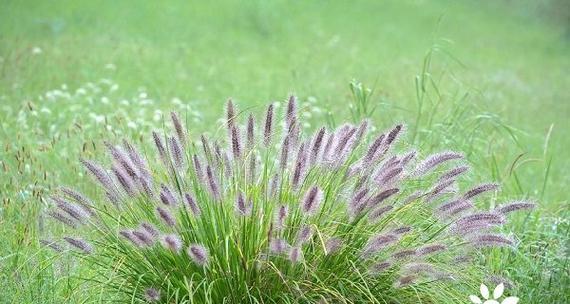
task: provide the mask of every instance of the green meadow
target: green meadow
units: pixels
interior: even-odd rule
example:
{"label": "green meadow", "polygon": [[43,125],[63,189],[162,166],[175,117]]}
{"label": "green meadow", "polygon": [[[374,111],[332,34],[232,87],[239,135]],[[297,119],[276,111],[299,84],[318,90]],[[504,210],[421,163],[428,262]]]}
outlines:
{"label": "green meadow", "polygon": [[[103,141],[126,138],[151,149],[150,131],[162,128],[171,110],[178,111],[189,126],[190,137],[198,138],[201,133],[224,137],[222,116],[228,97],[241,109],[263,115],[267,102],[275,102],[282,109],[290,93],[298,97],[305,132],[313,132],[322,124],[334,126],[368,117],[378,131],[402,121],[407,125],[404,141],[426,153],[443,149],[462,150],[473,169],[472,182],[493,181],[501,183],[501,191],[477,206],[486,210],[505,200],[523,198],[537,202],[535,211],[517,214],[503,232],[516,235],[516,248],[492,250],[480,263],[514,283],[509,292],[521,298],[520,303],[568,303],[570,296],[570,274],[569,255],[570,217],[568,189],[570,182],[570,26],[565,1],[406,1],[30,1],[0,1],[0,279],[0,303],[68,303],[105,302],[105,296],[82,279],[91,272],[74,261],[60,259],[38,243],[41,237],[57,234],[59,228],[44,215],[50,206],[49,195],[60,185],[70,185],[91,194],[94,190],[79,162],[79,157],[101,159],[105,149]],[[361,92],[370,92],[363,100]]]}

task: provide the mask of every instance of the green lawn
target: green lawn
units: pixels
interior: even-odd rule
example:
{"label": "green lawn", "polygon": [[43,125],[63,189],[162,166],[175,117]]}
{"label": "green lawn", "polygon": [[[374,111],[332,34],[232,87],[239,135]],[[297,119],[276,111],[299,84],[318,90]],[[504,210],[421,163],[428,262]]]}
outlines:
{"label": "green lawn", "polygon": [[[564,303],[570,296],[568,249],[570,223],[567,186],[570,182],[570,137],[566,134],[570,126],[570,42],[563,24],[532,14],[514,2],[474,1],[243,1],[207,2],[195,1],[1,1],[0,6],[0,204],[0,303],[79,303],[84,296],[82,283],[75,279],[84,269],[56,259],[38,245],[38,237],[52,233],[51,224],[40,215],[49,205],[47,198],[54,186],[65,184],[88,187],[79,165],[79,156],[100,157],[103,139],[127,136],[149,143],[149,131],[162,125],[161,115],[174,108],[184,114],[194,135],[218,132],[223,105],[229,96],[242,108],[260,113],[267,101],[282,101],[292,92],[300,98],[312,130],[326,121],[336,124],[351,117],[348,105],[353,102],[348,84],[355,78],[374,90],[371,102],[378,107],[370,117],[379,130],[399,121],[408,122],[408,140],[428,151],[447,148],[465,151],[476,172],[477,180],[498,180],[504,187],[499,199],[525,197],[537,200],[539,208],[528,217],[519,216],[509,228],[521,238],[516,250],[494,252],[484,263],[516,283],[521,303]],[[498,202],[493,199],[486,202],[485,208]]]}

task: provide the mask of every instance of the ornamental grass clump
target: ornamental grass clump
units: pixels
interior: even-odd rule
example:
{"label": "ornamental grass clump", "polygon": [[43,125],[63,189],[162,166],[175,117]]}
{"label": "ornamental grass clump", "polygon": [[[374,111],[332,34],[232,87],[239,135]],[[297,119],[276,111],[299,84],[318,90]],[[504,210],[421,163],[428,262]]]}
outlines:
{"label": "ornamental grass clump", "polygon": [[371,122],[365,121],[358,125],[345,124],[333,130],[322,127],[312,135],[302,135],[295,97],[291,97],[281,121],[274,105],[269,105],[262,120],[241,113],[230,100],[227,104],[224,139],[196,136],[185,128],[177,114],[171,113],[173,133],[152,132],[155,153],[143,154],[127,141],[119,145],[108,143],[109,164],[103,165],[92,160],[80,160],[98,186],[96,197],[90,198],[66,186],[53,198],[54,206],[49,214],[68,228],[60,240],[42,240],[43,244],[57,251],[72,252],[97,273],[89,280],[112,290],[117,296],[144,302],[169,303],[314,303],[448,303],[462,301],[462,288],[479,285],[485,271],[465,257],[484,253],[487,247],[509,247],[517,245],[514,237],[501,235],[500,230],[510,212],[532,208],[532,202],[516,201],[489,211],[476,211],[475,202],[485,194],[497,191],[497,184],[487,183],[462,190],[458,179],[468,171],[461,153],[446,150],[418,160],[419,151],[399,149],[405,128],[400,124],[378,134],[367,134]]}

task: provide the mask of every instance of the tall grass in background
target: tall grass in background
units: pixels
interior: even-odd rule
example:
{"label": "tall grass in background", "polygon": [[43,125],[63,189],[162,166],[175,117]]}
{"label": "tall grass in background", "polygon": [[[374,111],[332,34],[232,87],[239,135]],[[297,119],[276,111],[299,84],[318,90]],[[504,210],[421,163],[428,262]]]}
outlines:
{"label": "tall grass in background", "polygon": [[[460,302],[491,272],[481,267],[478,261],[489,253],[489,248],[517,246],[517,239],[498,232],[511,212],[535,207],[532,203],[517,200],[486,211],[478,211],[474,204],[483,195],[497,193],[498,184],[484,183],[469,187],[459,181],[469,170],[460,152],[444,151],[419,158],[418,152],[402,140],[405,128],[401,123],[377,134],[368,134],[371,121],[365,120],[356,125],[344,124],[335,129],[322,128],[312,135],[303,134],[296,99],[291,96],[281,117],[271,103],[262,121],[238,111],[230,100],[227,105],[225,124],[227,135],[219,139],[190,133],[177,114],[171,113],[173,133],[153,133],[155,154],[145,148],[143,154],[126,140],[120,145],[106,143],[111,160],[110,169],[92,160],[82,160],[83,165],[99,185],[99,192],[91,198],[65,186],[52,199],[51,218],[66,226],[63,237],[43,238],[41,243],[59,253],[58,257],[74,256],[93,273],[82,278],[108,298],[124,301],[211,303],[231,302],[310,303],[318,301],[326,303],[443,303]],[[363,86],[354,81],[351,92],[362,101],[353,112],[353,119],[371,112]]]}

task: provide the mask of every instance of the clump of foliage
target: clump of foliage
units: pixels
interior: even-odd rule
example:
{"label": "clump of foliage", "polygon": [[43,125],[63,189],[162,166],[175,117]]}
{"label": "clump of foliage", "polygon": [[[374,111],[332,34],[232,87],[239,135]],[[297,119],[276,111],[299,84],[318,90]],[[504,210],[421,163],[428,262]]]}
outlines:
{"label": "clump of foliage", "polygon": [[459,292],[463,286],[478,286],[483,271],[474,260],[485,247],[513,247],[515,240],[497,232],[510,212],[534,207],[531,202],[512,202],[489,211],[477,211],[473,202],[484,194],[499,189],[495,183],[486,183],[461,191],[457,180],[469,170],[460,153],[445,150],[419,160],[415,149],[398,152],[405,127],[399,124],[380,134],[368,134],[369,120],[356,126],[345,124],[334,130],[322,128],[309,136],[303,136],[295,98],[290,97],[282,120],[271,103],[261,123],[250,114],[241,126],[239,120],[243,116],[229,100],[226,111],[227,140],[214,140],[203,135],[197,140],[190,135],[177,114],[172,113],[173,134],[152,133],[156,153],[142,154],[126,140],[120,145],[107,144],[111,161],[110,169],[92,160],[81,161],[98,185],[101,199],[92,199],[66,186],[52,198],[55,204],[50,216],[72,229],[60,240],[41,240],[56,251],[71,252],[98,273],[90,279],[114,290],[116,294],[133,300],[164,303],[182,302],[209,303],[384,303],[427,302],[446,303],[463,301],[466,293]]}

